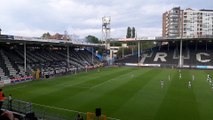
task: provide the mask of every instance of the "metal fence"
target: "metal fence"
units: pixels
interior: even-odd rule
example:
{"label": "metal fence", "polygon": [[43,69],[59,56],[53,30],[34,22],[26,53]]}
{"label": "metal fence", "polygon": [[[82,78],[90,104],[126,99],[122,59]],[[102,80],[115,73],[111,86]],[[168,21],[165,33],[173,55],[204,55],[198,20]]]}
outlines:
{"label": "metal fence", "polygon": [[[87,118],[87,114],[83,112],[76,111],[74,110],[51,106],[44,105],[28,102],[22,100],[16,99],[12,99],[12,101],[9,101],[9,99],[4,100],[3,109],[9,110],[13,112],[15,115],[15,116],[19,118],[19,120],[35,120],[33,119],[26,119],[26,117],[30,114],[36,117],[36,120],[76,120],[77,115],[80,114],[82,117],[83,115],[83,120],[86,120]],[[120,119],[109,117],[107,115],[106,119],[111,120],[118,120]]]}
{"label": "metal fence", "polygon": [[29,102],[24,101],[16,99],[14,99],[10,101],[8,100],[10,99],[6,99],[4,102],[3,107],[5,109],[18,112],[24,114],[26,114],[32,112],[32,104]]}
{"label": "metal fence", "polygon": [[[4,102],[3,107],[1,108],[12,111],[17,117],[18,115],[19,120],[25,120],[25,118],[27,115],[28,114],[33,113],[38,120],[75,120],[76,116],[77,116],[78,112],[75,111],[63,110],[60,108],[55,107],[55,108],[50,107],[46,106],[38,105],[39,104],[34,104],[30,102],[22,101],[24,100],[12,99],[10,102],[9,99],[6,99]],[[86,115],[83,113],[80,114],[85,118],[86,118]]]}

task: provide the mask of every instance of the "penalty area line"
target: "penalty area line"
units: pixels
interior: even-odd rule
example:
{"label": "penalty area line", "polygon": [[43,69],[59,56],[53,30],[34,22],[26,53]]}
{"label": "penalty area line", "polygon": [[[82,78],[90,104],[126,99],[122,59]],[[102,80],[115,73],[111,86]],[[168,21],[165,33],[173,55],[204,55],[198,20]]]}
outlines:
{"label": "penalty area line", "polygon": [[[66,111],[71,112],[80,113],[81,114],[85,114],[86,116],[86,113],[85,112],[81,112],[76,110],[74,110],[63,108],[51,106],[39,104],[37,103],[31,103],[34,105],[40,106],[53,109]],[[107,117],[107,118],[115,120],[121,120],[116,118],[111,117]]]}

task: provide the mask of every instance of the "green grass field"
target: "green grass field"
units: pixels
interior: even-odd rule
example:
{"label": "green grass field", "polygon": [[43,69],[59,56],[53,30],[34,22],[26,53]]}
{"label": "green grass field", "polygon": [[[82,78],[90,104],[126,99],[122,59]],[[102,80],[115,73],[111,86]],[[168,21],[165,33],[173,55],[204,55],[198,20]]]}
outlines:
{"label": "green grass field", "polygon": [[[99,71],[95,70],[75,75],[58,77],[53,79],[43,80],[39,80],[12,86],[8,86],[3,89],[6,95],[11,93],[14,98],[30,101],[36,106],[40,106],[53,112],[60,112],[68,117],[72,120],[76,110],[84,113],[89,112],[95,112],[95,108],[100,107],[103,113],[107,115],[107,117],[123,120],[213,120],[213,91],[210,84],[206,79],[208,73],[213,76],[212,71],[198,70],[181,70],[182,79],[179,79],[179,71],[175,69],[141,68],[119,67],[115,68],[104,68]],[[188,89],[188,82],[192,81],[192,87]],[[160,81],[164,79],[164,85],[162,89]],[[192,75],[195,75],[195,81],[192,80]],[[171,80],[167,79],[170,74]]]}

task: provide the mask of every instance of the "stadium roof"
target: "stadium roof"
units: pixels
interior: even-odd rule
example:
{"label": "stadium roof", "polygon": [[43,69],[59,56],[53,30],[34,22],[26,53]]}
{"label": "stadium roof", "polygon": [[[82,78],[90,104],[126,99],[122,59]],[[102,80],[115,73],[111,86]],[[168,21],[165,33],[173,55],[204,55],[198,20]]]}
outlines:
{"label": "stadium roof", "polygon": [[176,41],[185,40],[183,41],[191,40],[189,41],[194,40],[213,40],[213,36],[204,36],[200,37],[195,37],[197,38],[193,37],[181,37],[183,38],[179,37],[149,37],[133,38],[127,38],[115,39],[111,39],[112,41],[127,42],[131,42],[146,41]]}
{"label": "stadium roof", "polygon": [[64,46],[68,46],[66,45],[73,46],[85,46],[90,47],[88,46],[95,47],[104,47],[104,45],[102,44],[96,44],[85,42],[73,42],[72,40],[70,41],[65,40],[49,39],[43,39],[39,37],[25,37],[21,36],[5,35],[0,35],[0,42],[18,43],[36,44],[54,44]]}
{"label": "stadium roof", "polygon": [[[0,35],[0,42],[18,43],[36,44],[41,44],[65,46],[79,46],[96,47],[105,47],[105,45],[103,44],[96,44],[85,42],[79,41],[81,42],[76,42],[79,40],[72,40],[68,41],[66,40],[48,39],[43,39],[39,37],[26,37],[22,36],[4,35]],[[195,41],[202,40],[213,40],[213,36],[203,36],[198,38],[188,37],[154,37],[150,37],[132,38],[120,38],[110,39],[110,41],[126,42],[130,42],[147,41],[162,41],[166,42],[171,41],[178,41],[182,40],[186,41],[191,40]]]}

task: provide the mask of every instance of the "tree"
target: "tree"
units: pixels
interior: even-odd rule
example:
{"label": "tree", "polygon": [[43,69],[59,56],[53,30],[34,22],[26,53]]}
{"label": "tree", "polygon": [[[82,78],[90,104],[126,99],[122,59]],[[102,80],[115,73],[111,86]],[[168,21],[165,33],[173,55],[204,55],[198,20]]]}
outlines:
{"label": "tree", "polygon": [[136,37],[135,28],[135,27],[130,28],[129,26],[127,29],[127,33],[126,38],[135,38]]}
{"label": "tree", "polygon": [[[96,37],[92,35],[88,35],[85,39],[86,39],[86,42],[93,43],[101,43],[101,41]],[[103,49],[103,48],[96,47],[98,48],[96,48],[95,46],[94,51],[98,51],[98,54],[102,55],[104,50]]]}
{"label": "tree", "polygon": [[90,35],[89,34],[86,38],[86,41],[90,43],[101,43],[97,37]]}
{"label": "tree", "polygon": [[127,28],[127,33],[126,38],[131,38],[131,31],[132,31],[130,27]]}
{"label": "tree", "polygon": [[135,27],[132,27],[132,33],[131,38],[135,38],[136,37],[135,32]]}
{"label": "tree", "polygon": [[47,39],[50,38],[51,35],[48,31],[46,34],[45,32],[42,36],[43,39]]}
{"label": "tree", "polygon": [[110,46],[122,46],[122,43],[116,41],[112,41],[111,43],[110,41]]}
{"label": "tree", "polygon": [[137,45],[137,43],[135,42],[128,42],[127,44],[128,46]]}

